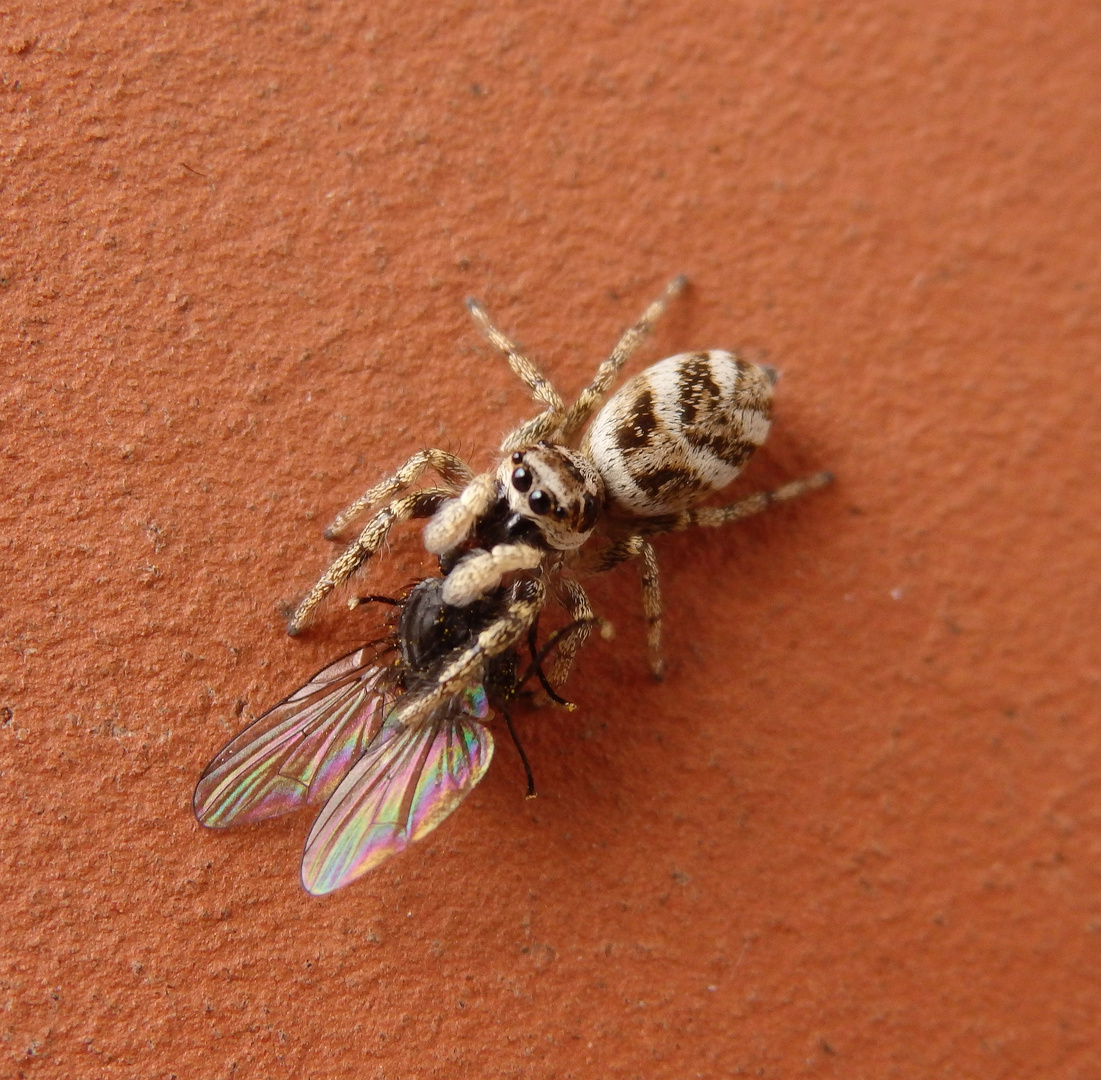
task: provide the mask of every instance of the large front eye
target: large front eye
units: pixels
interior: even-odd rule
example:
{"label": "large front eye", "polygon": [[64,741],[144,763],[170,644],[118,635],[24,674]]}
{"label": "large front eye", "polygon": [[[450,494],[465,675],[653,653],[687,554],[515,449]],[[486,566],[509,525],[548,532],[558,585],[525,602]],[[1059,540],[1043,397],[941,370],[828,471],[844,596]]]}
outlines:
{"label": "large front eye", "polygon": [[529,490],[533,481],[532,475],[529,470],[521,466],[513,470],[511,477],[513,486],[520,492],[525,492]]}
{"label": "large front eye", "polygon": [[546,514],[550,511],[552,504],[550,496],[540,489],[537,489],[530,494],[528,501],[531,508],[534,512],[541,515]]}

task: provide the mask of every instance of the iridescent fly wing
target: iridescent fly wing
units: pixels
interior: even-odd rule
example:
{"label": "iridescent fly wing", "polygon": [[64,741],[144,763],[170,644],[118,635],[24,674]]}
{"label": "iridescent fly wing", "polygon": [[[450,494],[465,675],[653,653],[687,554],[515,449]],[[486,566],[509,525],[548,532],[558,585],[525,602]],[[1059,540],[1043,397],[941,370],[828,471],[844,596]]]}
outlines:
{"label": "iridescent fly wing", "polygon": [[224,747],[203,772],[194,793],[193,809],[201,825],[216,828],[258,821],[284,814],[306,804],[317,804],[329,796],[376,735],[396,692],[393,664],[380,661],[380,649],[366,645],[328,665],[294,693],[259,718]]}
{"label": "iridescent fly wing", "polygon": [[492,735],[453,698],[410,727],[389,719],[368,751],[358,760],[324,807],[307,838],[302,864],[302,883],[314,895],[326,894],[349,883],[431,831],[451,813],[483,777],[493,753]]}

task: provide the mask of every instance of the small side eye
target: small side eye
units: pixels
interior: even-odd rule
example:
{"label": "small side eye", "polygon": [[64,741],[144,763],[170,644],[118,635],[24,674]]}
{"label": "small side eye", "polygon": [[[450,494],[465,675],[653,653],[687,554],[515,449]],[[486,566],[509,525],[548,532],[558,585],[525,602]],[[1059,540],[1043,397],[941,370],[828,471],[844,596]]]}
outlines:
{"label": "small side eye", "polygon": [[560,520],[564,519],[567,515],[567,509],[560,505],[555,507],[553,516],[557,519]]}
{"label": "small side eye", "polygon": [[540,489],[537,489],[530,494],[528,501],[531,508],[537,514],[546,514],[551,510],[552,502],[550,496]]}
{"label": "small side eye", "polygon": [[519,451],[514,451],[511,457],[513,464],[518,465],[522,463],[524,459],[524,454]]}
{"label": "small side eye", "polygon": [[583,508],[580,525],[580,532],[588,532],[594,525],[596,521],[598,510],[598,506],[597,501],[591,493],[586,492],[583,499]]}
{"label": "small side eye", "polygon": [[532,475],[529,470],[521,466],[513,470],[511,477],[514,488],[520,492],[524,492],[528,491],[532,484],[533,480]]}

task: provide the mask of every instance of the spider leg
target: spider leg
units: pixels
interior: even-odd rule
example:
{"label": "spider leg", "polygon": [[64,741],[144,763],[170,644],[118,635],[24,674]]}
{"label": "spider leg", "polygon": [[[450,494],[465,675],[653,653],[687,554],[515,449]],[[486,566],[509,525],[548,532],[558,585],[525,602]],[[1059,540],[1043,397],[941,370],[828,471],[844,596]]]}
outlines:
{"label": "spider leg", "polygon": [[421,722],[447,700],[482,682],[487,662],[511,649],[521,639],[544,606],[547,588],[538,579],[524,578],[512,587],[504,612],[479,633],[474,643],[456,652],[440,671],[431,687],[424,691],[406,693],[388,717],[408,726]]}
{"label": "spider leg", "polygon": [[569,408],[562,423],[560,436],[563,441],[569,440],[586,422],[603,401],[613,381],[629,358],[665,311],[669,303],[687,286],[687,278],[681,275],[671,281],[660,296],[647,307],[637,323],[625,331],[607,359],[601,363],[591,384],[581,392],[574,404]]}
{"label": "spider leg", "polygon": [[417,481],[427,469],[432,468],[446,481],[457,490],[471,481],[474,472],[459,457],[447,451],[436,448],[428,448],[413,455],[390,477],[376,485],[338,514],[323,534],[328,539],[336,539],[350,522],[370,507],[389,500]]}
{"label": "spider leg", "polygon": [[530,545],[522,543],[499,544],[489,551],[479,550],[466,555],[446,576],[442,591],[442,597],[445,603],[458,607],[464,607],[497,587],[505,573],[518,570],[536,569],[543,562],[544,552]]}
{"label": "spider leg", "polygon": [[565,403],[553,385],[510,339],[494,326],[483,307],[475,300],[467,299],[467,308],[489,342],[505,355],[513,372],[528,386],[535,400],[545,406],[545,410],[533,419],[526,422],[506,437],[501,446],[502,453],[508,453],[520,446],[526,445],[548,437],[557,430],[566,411]]}
{"label": "spider leg", "polygon": [[585,643],[598,621],[585,590],[575,579],[560,576],[559,581],[558,599],[567,612],[574,625],[559,640],[556,659],[551,670],[551,680],[561,686],[569,675],[574,658]]}
{"label": "spider leg", "polygon": [[554,410],[548,410],[525,422],[508,434],[499,447],[502,454],[508,454],[515,450],[543,440],[551,440],[558,441],[558,435],[562,422],[562,413]]}
{"label": "spider leg", "polygon": [[542,665],[547,656],[558,647],[558,643],[570,634],[582,624],[587,623],[590,627],[599,626],[604,637],[610,640],[613,632],[610,623],[595,616],[589,619],[574,620],[551,634],[540,648],[536,651],[534,645],[534,635],[529,634],[529,643],[532,655],[532,661],[523,675],[518,678],[514,693],[518,693],[533,675],[537,676],[545,693],[554,702],[573,712],[576,706],[559,695],[550,684],[542,672]]}
{"label": "spider leg", "polygon": [[372,517],[360,534],[331,564],[296,609],[288,624],[288,632],[292,637],[300,633],[320,603],[338,586],[350,578],[383,544],[394,525],[411,518],[429,517],[452,492],[447,488],[427,488],[392,501]]}
{"label": "spider leg", "polygon": [[[538,618],[529,627],[527,638],[528,649],[531,660],[528,670],[528,674],[518,679],[515,692],[520,690],[531,673],[535,674],[544,692],[552,702],[571,709],[574,707],[558,694],[548,680],[543,670],[542,662],[549,650],[538,650],[537,644]],[[557,644],[557,637],[552,634],[553,644]]]}
{"label": "spider leg", "polygon": [[644,614],[647,622],[647,646],[651,669],[655,679],[663,678],[664,662],[661,651],[661,627],[662,605],[657,557],[653,546],[640,534],[636,533],[617,542],[604,551],[594,568],[595,572],[603,572],[631,558],[641,558],[640,579]]}
{"label": "spider leg", "polygon": [[829,484],[833,478],[829,472],[821,472],[784,485],[772,491],[754,493],[723,507],[706,507],[690,509],[679,513],[649,520],[636,520],[633,525],[641,531],[614,543],[601,553],[593,568],[595,572],[603,572],[628,559],[642,557],[641,578],[644,610],[648,624],[647,643],[652,671],[657,678],[661,677],[664,664],[661,654],[661,617],[662,609],[656,552],[643,536],[683,530],[693,526],[717,527],[758,513],[777,503],[788,501]]}
{"label": "spider leg", "polygon": [[652,534],[684,530],[693,526],[716,527],[760,513],[775,504],[788,501],[825,486],[832,482],[833,476],[828,472],[819,472],[808,477],[790,482],[774,490],[754,493],[725,506],[694,508],[656,520],[652,525],[643,526],[648,534]]}
{"label": "spider leg", "polygon": [[466,302],[469,311],[488,341],[506,356],[513,372],[529,387],[535,400],[543,404],[547,409],[561,413],[565,411],[565,405],[559,393],[539,370],[519,349],[515,344],[493,325],[482,305],[475,300],[469,298]]}

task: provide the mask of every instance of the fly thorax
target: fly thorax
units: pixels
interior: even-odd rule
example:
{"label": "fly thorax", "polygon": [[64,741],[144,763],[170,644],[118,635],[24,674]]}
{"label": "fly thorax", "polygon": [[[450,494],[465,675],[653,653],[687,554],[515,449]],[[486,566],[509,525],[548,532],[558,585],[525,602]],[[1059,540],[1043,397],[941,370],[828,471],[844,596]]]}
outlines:
{"label": "fly thorax", "polygon": [[640,516],[654,516],[686,510],[733,480],[769,432],[774,372],[721,350],[676,355],[656,363],[627,382],[598,412],[583,441],[582,450],[593,462],[604,480],[610,510]]}
{"label": "fly thorax", "polygon": [[498,478],[512,512],[535,523],[547,544],[556,550],[570,550],[580,547],[591,534],[604,503],[605,493],[601,477],[592,463],[579,453],[555,444],[541,442],[512,453],[499,467]]}

